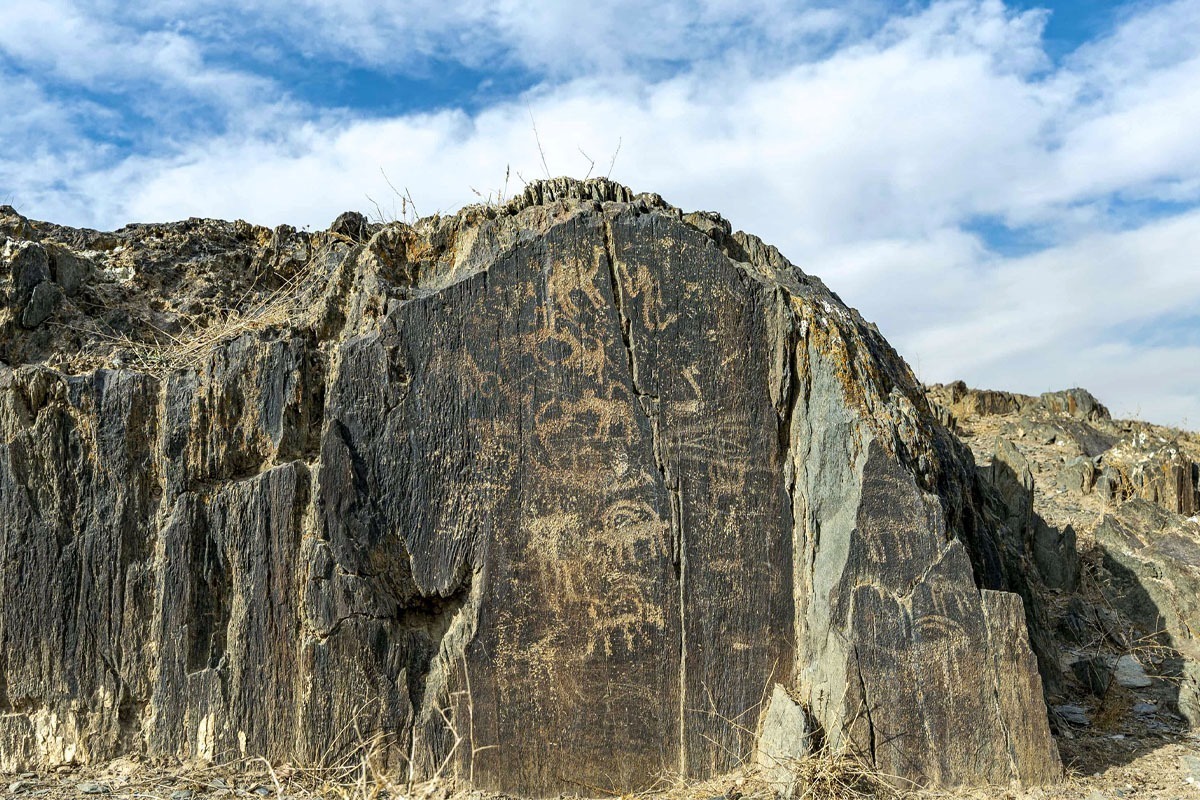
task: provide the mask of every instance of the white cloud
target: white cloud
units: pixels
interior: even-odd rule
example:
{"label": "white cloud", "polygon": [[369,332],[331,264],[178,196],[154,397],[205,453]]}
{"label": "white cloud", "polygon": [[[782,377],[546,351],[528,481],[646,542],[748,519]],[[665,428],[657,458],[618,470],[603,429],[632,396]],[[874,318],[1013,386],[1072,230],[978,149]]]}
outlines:
{"label": "white cloud", "polygon": [[[1178,422],[1184,415],[1200,423],[1200,361],[1190,360],[1197,348],[1194,342],[1145,341],[1144,331],[1174,316],[1195,316],[1200,303],[1200,272],[1194,268],[1200,247],[1200,211],[1194,211],[1128,231],[1095,234],[1021,258],[1001,259],[984,253],[977,242],[954,231],[945,231],[922,245],[886,243],[860,246],[830,259],[855,266],[847,282],[864,304],[887,308],[880,328],[913,363],[924,380],[943,381],[961,378],[973,383],[1035,393],[1074,384],[1087,387],[1118,410],[1138,410],[1145,418]],[[903,280],[879,278],[900,274]]]}
{"label": "white cloud", "polygon": [[[507,164],[514,169],[509,191],[544,172],[529,117],[532,112],[551,172],[583,175],[586,151],[603,174],[620,141],[613,177],[687,208],[720,209],[737,225],[762,235],[873,318],[928,379],[963,377],[975,383],[1031,391],[1082,382],[1112,405],[1166,421],[1200,420],[1200,370],[1170,363],[1194,356],[1192,343],[1140,342],[1128,333],[1191,312],[1200,296],[1194,253],[1200,252],[1200,211],[1161,218],[1135,204],[1150,200],[1200,202],[1200,141],[1183,121],[1200,117],[1200,0],[1139,8],[1114,32],[1054,66],[1041,48],[1042,12],[1015,13],[996,0],[951,0],[878,24],[832,7],[792,13],[779,1],[656,4],[650,18],[625,4],[557,4],[534,16],[520,4],[349,4],[304,0],[306,11],[276,33],[300,36],[299,47],[400,68],[409,58],[450,53],[472,63],[516,59],[547,77],[526,95],[469,114],[458,109],[377,119],[301,106],[261,79],[213,66],[205,48],[221,30],[229,5],[202,0],[188,19],[167,25],[185,7],[152,1],[138,13],[163,29],[154,35],[113,24],[92,30],[96,48],[133,47],[137,57],[103,59],[113,80],[131,80],[165,61],[159,80],[211,98],[232,86],[229,131],[109,162],[82,136],[53,170],[68,188],[45,186],[46,163],[0,160],[0,196],[12,185],[26,213],[67,222],[113,226],[128,221],[203,215],[322,226],[347,207],[372,212],[368,193],[388,212],[394,195],[381,174],[411,190],[421,212],[448,211],[500,186]],[[970,231],[981,217],[1034,228],[1045,248],[1024,257],[1002,258]],[[26,92],[50,126],[74,117],[33,85],[12,85],[0,93]],[[673,74],[637,68],[646,58],[684,58],[697,55]],[[842,42],[820,58],[802,47],[782,58],[796,42]],[[278,6],[261,3],[249,29],[273,25]],[[52,68],[69,77],[73,68],[66,56]]]}
{"label": "white cloud", "polygon": [[265,82],[234,71],[217,69],[205,64],[199,45],[187,37],[168,30],[134,30],[90,13],[82,5],[64,0],[30,0],[5,9],[4,25],[0,27],[0,50],[10,58],[43,76],[99,91],[118,91],[124,83],[156,84],[201,92],[228,93],[245,85],[263,86]]}
{"label": "white cloud", "polygon": [[431,57],[475,67],[519,65],[557,76],[575,76],[600,70],[620,70],[639,62],[687,61],[708,58],[740,42],[763,57],[784,54],[796,58],[798,46],[817,46],[848,33],[859,33],[879,23],[886,4],[878,0],[797,3],[789,0],[662,0],[654,3],[626,0],[586,3],[575,0],[548,0],[535,4],[510,0],[379,0],[375,2],[347,2],[343,0],[263,0],[250,4],[216,0],[150,0],[133,8],[108,0],[79,0],[90,7],[149,26],[176,25],[206,42],[250,42],[267,34],[308,55],[349,60],[381,68],[407,68]]}

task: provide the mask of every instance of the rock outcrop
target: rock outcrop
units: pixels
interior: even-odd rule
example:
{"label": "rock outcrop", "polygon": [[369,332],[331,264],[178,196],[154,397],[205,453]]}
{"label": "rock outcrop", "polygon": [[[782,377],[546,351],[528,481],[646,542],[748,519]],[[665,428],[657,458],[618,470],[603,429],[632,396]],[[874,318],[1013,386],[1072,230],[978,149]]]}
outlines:
{"label": "rock outcrop", "polygon": [[1096,493],[1104,503],[1114,506],[1138,497],[1159,505],[1169,512],[1191,517],[1200,510],[1200,445],[1190,433],[1133,420],[1113,420],[1108,410],[1085,389],[1043,393],[1040,397],[969,388],[961,382],[928,387],[929,398],[940,419],[962,433],[958,422],[996,419],[1000,438],[1055,448],[1058,464],[1051,481],[1060,489],[1086,495]]}
{"label": "rock outcrop", "polygon": [[1176,688],[1175,705],[1193,728],[1200,727],[1200,640],[1194,631],[1200,615],[1200,525],[1191,520],[1183,520],[1142,499],[1135,499],[1104,518],[1095,531],[1096,540],[1104,548],[1107,570],[1115,576],[1109,596],[1111,605],[1152,638],[1141,638],[1143,649],[1160,644],[1159,636],[1166,639],[1176,663],[1167,665]]}
{"label": "rock outcrop", "polygon": [[1080,388],[1035,397],[973,389],[959,383],[928,388],[937,416],[952,421],[978,459],[987,482],[994,487],[1002,532],[1019,531],[1017,552],[1029,557],[1027,596],[1033,644],[1063,740],[1085,739],[1082,752],[1096,752],[1098,743],[1116,738],[1156,742],[1200,725],[1200,642],[1195,631],[1200,605],[1200,519],[1196,515],[1200,438],[1196,434],[1139,421],[1114,419],[1096,399]]}
{"label": "rock outcrop", "polygon": [[201,220],[100,233],[33,222],[2,208],[0,351],[0,767],[94,760],[130,751],[218,759],[247,755],[312,762],[335,758],[363,737],[382,732],[393,767],[417,778],[451,770],[482,787],[535,795],[639,789],[666,773],[706,778],[752,755],[753,730],[776,683],[806,711],[812,741],[855,750],[897,779],[936,784],[1052,781],[1061,771],[1025,629],[1028,610],[1014,588],[970,455],[935,419],[913,374],[877,332],[814,278],[713,214],[689,214],[606,181],[536,183],[509,204],[406,224],[374,225],[348,214],[322,234]]}

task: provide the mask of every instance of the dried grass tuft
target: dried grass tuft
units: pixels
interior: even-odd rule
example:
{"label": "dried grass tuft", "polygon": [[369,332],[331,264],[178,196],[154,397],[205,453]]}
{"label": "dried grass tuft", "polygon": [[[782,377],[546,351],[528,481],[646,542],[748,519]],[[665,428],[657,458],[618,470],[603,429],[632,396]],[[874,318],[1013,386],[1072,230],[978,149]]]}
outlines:
{"label": "dried grass tuft", "polygon": [[797,800],[862,800],[869,798],[884,800],[902,797],[901,792],[896,787],[898,779],[882,772],[852,750],[827,748],[794,761],[789,765],[795,777],[792,795]]}
{"label": "dried grass tuft", "polygon": [[445,800],[466,794],[465,786],[439,775],[421,782],[405,781],[387,766],[389,754],[394,753],[392,737],[381,731],[366,737],[334,763],[323,766],[286,764],[275,764],[262,757],[236,759],[214,764],[187,763],[183,764],[155,763],[121,760],[98,770],[86,770],[63,784],[72,787],[80,777],[103,787],[113,796],[162,800],[182,796],[180,791],[190,791],[193,797],[218,796],[304,800],[311,798],[337,798],[341,800],[382,800],[389,798],[412,800]]}
{"label": "dried grass tuft", "polygon": [[218,309],[201,322],[190,321],[179,333],[171,333],[146,322],[150,330],[149,338],[135,338],[125,332],[114,333],[96,329],[84,331],[88,336],[107,342],[116,354],[114,361],[118,366],[161,377],[182,369],[199,369],[217,346],[247,333],[293,323],[307,312],[312,298],[317,297],[330,276],[321,274],[330,248],[322,247],[314,252],[303,266],[274,289],[255,298],[255,286],[251,286],[232,306]]}

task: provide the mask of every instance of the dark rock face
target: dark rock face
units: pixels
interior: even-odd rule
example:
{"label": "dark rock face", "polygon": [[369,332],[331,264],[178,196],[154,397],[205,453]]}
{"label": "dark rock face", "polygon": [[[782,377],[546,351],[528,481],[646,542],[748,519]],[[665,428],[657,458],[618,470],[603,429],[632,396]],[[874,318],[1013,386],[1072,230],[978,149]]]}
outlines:
{"label": "dark rock face", "polygon": [[1178,709],[1194,728],[1200,726],[1200,643],[1195,634],[1195,620],[1200,617],[1200,526],[1193,520],[1184,520],[1143,499],[1134,499],[1103,519],[1095,532],[1096,539],[1105,549],[1106,567],[1117,577],[1108,600],[1141,629],[1164,636],[1179,657],[1175,666]]}
{"label": "dark rock face", "polygon": [[[247,753],[314,762],[347,750],[362,733],[384,732],[394,767],[418,778],[448,766],[480,786],[530,794],[643,788],[666,771],[701,778],[732,768],[754,751],[753,728],[775,683],[804,705],[822,742],[859,749],[884,771],[911,781],[942,784],[1053,780],[1060,772],[1019,597],[998,591],[1002,568],[968,453],[936,423],[912,374],[873,327],[772,249],[710,215],[689,215],[605,181],[535,183],[506,207],[381,228],[344,215],[337,230],[313,236],[201,221],[99,234],[10,219],[3,229],[40,239],[11,255],[4,351],[15,366],[0,368],[0,705],[0,767],[99,759],[130,750],[220,759]],[[250,265],[287,313],[248,312],[226,330],[198,332],[202,347],[130,351],[138,369],[95,369],[71,376],[46,365],[66,358],[38,328],[63,308],[24,328],[34,289],[55,277],[28,249],[52,247],[86,265],[62,292],[138,304],[137,286],[194,285],[219,264]],[[112,241],[158,253],[130,277],[117,270]],[[148,238],[177,241],[176,260]],[[147,331],[132,312],[128,341]]]}

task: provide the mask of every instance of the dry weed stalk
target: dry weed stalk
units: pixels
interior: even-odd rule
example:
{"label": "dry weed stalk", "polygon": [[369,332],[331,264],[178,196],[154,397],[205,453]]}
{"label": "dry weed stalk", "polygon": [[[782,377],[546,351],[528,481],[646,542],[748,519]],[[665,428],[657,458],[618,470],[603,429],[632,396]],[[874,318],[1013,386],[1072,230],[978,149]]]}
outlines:
{"label": "dry weed stalk", "polygon": [[291,798],[302,800],[309,798],[339,798],[343,800],[381,800],[385,798],[429,798],[443,788],[423,783],[409,788],[407,795],[403,787],[393,781],[382,767],[391,738],[380,731],[360,741],[357,747],[335,764],[320,766],[275,765],[262,756],[238,758],[204,765],[139,764],[121,777],[97,774],[98,782],[115,795],[148,800],[168,800],[182,789],[197,792],[217,791],[229,796]]}
{"label": "dry weed stalk", "polygon": [[506,165],[505,176],[502,186],[493,191],[489,190],[486,196],[480,191],[473,186],[469,187],[474,195],[480,198],[480,204],[489,208],[498,208],[504,206],[508,201],[508,186],[511,174],[511,165]]}
{"label": "dry weed stalk", "polygon": [[[402,193],[392,182],[384,169],[380,166],[380,173],[392,193],[391,214],[385,214],[381,206],[369,193],[365,193],[366,199],[371,203],[375,210],[375,216],[369,218],[372,222],[385,225],[398,222],[413,226],[419,221],[420,216],[410,191],[406,186]],[[396,200],[400,200],[400,208],[397,212]]]}
{"label": "dry weed stalk", "polygon": [[262,756],[205,768],[192,777],[192,783],[212,788],[212,777],[227,776],[243,784],[254,783],[269,789],[274,788],[274,797],[313,798],[339,798],[343,800],[379,800],[383,798],[429,798],[445,788],[440,776],[418,783],[397,781],[385,766],[389,752],[395,752],[393,735],[378,730],[360,739],[352,749],[333,762],[305,765],[287,764],[276,766]]}
{"label": "dry weed stalk", "polygon": [[[1112,604],[1109,597],[1115,591],[1110,578],[1102,576],[1098,565],[1084,560],[1081,580],[1118,623],[1115,630],[1107,625],[1095,614],[1088,615],[1085,620],[1091,634],[1090,639],[1077,650],[1081,654],[1087,654],[1093,658],[1100,658],[1115,650],[1117,657],[1130,656],[1153,677],[1175,685],[1181,684],[1184,676],[1168,671],[1172,662],[1182,662],[1183,658],[1178,649],[1173,646],[1170,632],[1160,626],[1151,632],[1145,633],[1129,621],[1121,622],[1122,616]],[[1114,681],[1110,675],[1109,686]]]}

